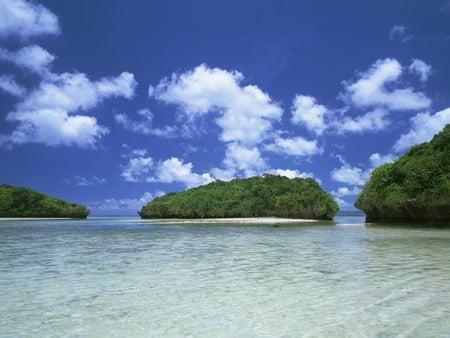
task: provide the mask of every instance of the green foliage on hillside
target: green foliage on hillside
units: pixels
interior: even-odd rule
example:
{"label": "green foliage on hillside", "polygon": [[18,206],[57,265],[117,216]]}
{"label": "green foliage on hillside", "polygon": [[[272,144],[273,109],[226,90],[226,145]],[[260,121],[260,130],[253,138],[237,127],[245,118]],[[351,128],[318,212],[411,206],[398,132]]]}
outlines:
{"label": "green foliage on hillside", "polygon": [[366,213],[368,221],[380,219],[423,220],[450,220],[450,125],[448,125],[428,143],[424,143],[411,147],[409,151],[398,159],[395,163],[387,163],[374,170],[370,179],[356,201],[355,206]]}
{"label": "green foliage on hillside", "polygon": [[0,185],[0,217],[27,217],[46,218],[86,218],[89,214],[89,210],[83,206],[66,202],[60,199],[53,198],[27,188],[19,187],[15,187],[8,185]]}
{"label": "green foliage on hillside", "polygon": [[266,175],[244,179],[236,179],[229,182],[216,181],[207,185],[176,193],[171,193],[155,199],[142,208],[139,214],[142,218],[214,218],[237,217],[262,217],[271,216],[295,218],[320,219],[331,219],[338,210],[338,206],[331,196],[325,193],[315,181],[309,178],[305,179],[299,178],[290,179],[286,177],[264,174]]}

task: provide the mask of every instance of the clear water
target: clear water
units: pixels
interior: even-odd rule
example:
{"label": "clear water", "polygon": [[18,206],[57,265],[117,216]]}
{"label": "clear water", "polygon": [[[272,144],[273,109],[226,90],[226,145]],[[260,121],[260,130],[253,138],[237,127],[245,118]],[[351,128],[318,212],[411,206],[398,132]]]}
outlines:
{"label": "clear water", "polygon": [[336,222],[354,225],[335,225],[271,226],[189,225],[163,226],[141,222],[136,218],[92,218],[85,221],[0,221],[0,337],[7,337],[186,337],[340,337],[450,337],[450,230],[354,226],[363,219],[348,219],[344,217]]}

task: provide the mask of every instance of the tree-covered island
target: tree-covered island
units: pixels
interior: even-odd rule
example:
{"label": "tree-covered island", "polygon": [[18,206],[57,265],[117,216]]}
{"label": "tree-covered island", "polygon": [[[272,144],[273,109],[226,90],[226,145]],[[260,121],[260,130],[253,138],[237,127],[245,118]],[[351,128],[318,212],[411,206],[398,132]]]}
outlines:
{"label": "tree-covered island", "polygon": [[450,226],[450,125],[447,125],[440,133],[436,134],[430,142],[412,146],[410,150],[393,163],[386,163],[373,171],[369,180],[355,202],[355,206],[366,213],[366,222],[385,222],[445,225]]}
{"label": "tree-covered island", "polygon": [[277,217],[311,219],[321,219],[330,220],[339,209],[337,204],[331,196],[323,191],[319,185],[311,178],[298,178],[290,179],[286,177],[266,174],[259,176],[244,179],[237,179],[227,182],[219,180],[206,185],[180,192],[171,193],[155,199],[143,207],[139,213],[142,218],[219,218],[242,217],[266,217],[273,216]]}
{"label": "tree-covered island", "polygon": [[23,218],[71,218],[84,219],[89,215],[90,211],[85,207],[81,205],[70,203],[60,199],[54,198],[48,196],[30,189],[22,187],[15,187],[8,185],[0,185],[0,217]]}

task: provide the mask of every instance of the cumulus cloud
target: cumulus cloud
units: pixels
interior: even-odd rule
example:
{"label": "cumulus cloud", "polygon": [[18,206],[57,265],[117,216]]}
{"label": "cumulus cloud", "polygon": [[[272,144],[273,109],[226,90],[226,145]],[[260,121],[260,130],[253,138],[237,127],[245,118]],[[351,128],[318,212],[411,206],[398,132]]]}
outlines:
{"label": "cumulus cloud", "polygon": [[314,98],[310,96],[296,95],[293,102],[292,113],[292,118],[291,120],[293,124],[297,124],[305,126],[309,130],[317,135],[321,135],[327,127],[325,119],[326,116],[329,112],[325,106],[318,104]]}
{"label": "cumulus cloud", "polygon": [[[141,156],[129,158],[128,163],[122,167],[122,171],[121,176],[128,182],[149,182],[172,183],[182,183],[188,188],[206,184],[214,180],[209,173],[197,174],[192,171],[193,167],[193,163],[185,163],[181,160],[175,157],[162,161],[155,162],[150,156],[143,157]],[[146,152],[142,155],[146,156]]]}
{"label": "cumulus cloud", "polygon": [[121,96],[127,98],[132,97],[136,83],[132,74],[125,72],[114,78],[105,78],[98,81],[92,81],[83,73],[63,73],[41,82],[40,86],[18,103],[15,111],[9,113],[7,117],[9,121],[19,123],[15,131],[9,136],[2,135],[2,143],[13,144],[21,144],[30,142],[41,143],[52,146],[61,145],[69,146],[73,145],[81,147],[94,147],[98,140],[108,133],[108,129],[98,124],[96,117],[77,114],[77,112],[92,109],[107,98]]}
{"label": "cumulus cloud", "polygon": [[423,61],[419,59],[413,59],[413,60],[408,69],[411,73],[415,74],[419,77],[420,81],[425,82],[427,81],[432,72],[432,67]]}
{"label": "cumulus cloud", "polygon": [[20,110],[58,109],[62,109],[71,112],[88,110],[94,107],[106,99],[112,97],[124,97],[130,99],[133,95],[136,84],[137,84],[132,73],[124,72],[117,77],[104,78],[98,81],[91,81],[86,74],[80,73],[63,73],[55,76],[50,80],[43,81],[37,89],[30,93],[28,97],[17,105]]}
{"label": "cumulus cloud", "polygon": [[56,57],[47,51],[39,46],[35,45],[31,45],[23,48],[15,52],[12,52],[4,48],[0,48],[0,60],[3,60],[11,62],[17,66],[38,74],[45,76],[50,74],[50,66]]}
{"label": "cumulus cloud", "polygon": [[368,179],[370,175],[370,170],[364,170],[360,168],[351,166],[345,163],[339,168],[333,169],[331,173],[331,177],[334,181],[347,184],[353,186],[361,186],[365,184]]}
{"label": "cumulus cloud", "polygon": [[234,171],[243,171],[246,177],[251,176],[258,174],[267,167],[267,165],[260,152],[257,147],[252,147],[246,146],[235,142],[227,145],[226,156],[225,154],[224,164],[228,170],[232,169]]}
{"label": "cumulus cloud", "polygon": [[390,29],[389,34],[389,40],[394,41],[399,41],[403,43],[405,43],[411,40],[412,39],[412,35],[407,33],[407,29],[405,26],[401,25],[395,25]]}
{"label": "cumulus cloud", "polygon": [[25,95],[26,91],[26,89],[22,86],[17,83],[12,75],[0,75],[0,89],[7,93],[17,97],[21,97]]}
{"label": "cumulus cloud", "polygon": [[193,167],[192,163],[185,163],[181,160],[175,157],[169,159],[162,162],[158,163],[153,177],[149,177],[147,181],[153,182],[174,183],[182,183],[188,188],[190,188],[206,184],[211,182],[214,180],[209,173],[199,174],[192,172]]}
{"label": "cumulus cloud", "polygon": [[393,154],[382,155],[378,153],[373,153],[369,158],[372,167],[378,167],[386,163],[394,162],[396,159],[398,157]]}
{"label": "cumulus cloud", "polygon": [[82,148],[95,146],[97,140],[108,133],[108,129],[102,126],[98,125],[96,118],[91,116],[75,115],[69,116],[66,110],[55,109],[42,109],[33,111],[25,111],[16,112],[12,115],[8,116],[9,120],[19,123],[18,127],[13,131],[11,135],[2,138],[4,143],[11,144],[22,144],[31,142],[36,143],[42,143],[51,146],[63,145],[68,146],[74,145]]}
{"label": "cumulus cloud", "polygon": [[397,152],[401,152],[407,150],[410,146],[421,143],[430,141],[434,135],[442,130],[446,124],[450,124],[450,108],[440,111],[433,115],[427,112],[418,114],[411,119],[411,128],[409,132],[400,136],[393,148]]}
{"label": "cumulus cloud", "polygon": [[361,188],[359,187],[347,188],[349,187],[339,187],[337,191],[333,191],[330,193],[334,196],[340,197],[349,196],[353,196],[357,195],[361,192]]}
{"label": "cumulus cloud", "polygon": [[372,111],[354,118],[346,116],[339,120],[335,120],[333,124],[338,134],[343,134],[349,132],[355,133],[374,132],[385,130],[390,123],[387,118],[388,112],[384,109],[378,108]]}
{"label": "cumulus cloud", "polygon": [[123,127],[128,130],[146,135],[152,135],[169,138],[177,136],[177,129],[171,126],[166,126],[163,128],[153,128],[153,114],[150,110],[146,109],[141,109],[136,113],[142,118],[139,120],[134,120],[130,118],[127,114],[123,113],[117,113],[114,117],[116,122]]}
{"label": "cumulus cloud", "polygon": [[321,179],[317,178],[312,172],[301,172],[296,169],[272,169],[267,172],[274,175],[278,175],[287,177],[291,179],[294,178],[311,178],[313,179],[320,184],[322,183]]}
{"label": "cumulus cloud", "polygon": [[345,92],[340,94],[340,98],[358,107],[383,107],[389,110],[395,111],[410,110],[418,110],[427,108],[431,105],[431,101],[424,93],[416,92],[411,87],[403,88],[395,88],[398,84],[400,77],[404,72],[402,66],[397,60],[388,58],[383,60],[379,60],[373,64],[369,70],[363,73],[359,74],[359,79],[355,82],[344,82],[345,88]]}
{"label": "cumulus cloud", "polygon": [[57,16],[48,9],[41,5],[34,2],[22,0],[2,0],[0,3],[0,38],[6,38],[12,36],[18,36],[25,39],[35,36],[44,35],[48,34],[53,35],[60,33],[60,29]]}
{"label": "cumulus cloud", "polygon": [[343,198],[333,195],[334,199],[338,205],[340,210],[354,209],[353,205],[352,204],[344,200]]}
{"label": "cumulus cloud", "polygon": [[138,182],[146,180],[150,174],[153,167],[154,162],[151,157],[144,157],[146,153],[145,152],[144,156],[134,157],[129,159],[128,163],[122,168],[121,176],[128,182]]}
{"label": "cumulus cloud", "polygon": [[154,199],[154,198],[159,197],[165,194],[163,191],[157,191],[153,193],[145,192],[141,197],[135,198],[123,198],[119,199],[115,198],[107,198],[107,199],[90,202],[85,203],[90,210],[94,213],[99,214],[109,214],[113,213],[118,214],[123,214],[128,213],[133,215],[138,211],[146,204]]}
{"label": "cumulus cloud", "polygon": [[180,74],[173,74],[171,78],[165,78],[155,87],[149,87],[149,94],[158,100],[180,106],[180,112],[188,121],[192,122],[202,116],[209,114],[215,114],[217,123],[222,129],[221,139],[225,142],[232,142],[237,141],[250,145],[259,143],[272,131],[272,122],[280,120],[282,113],[281,109],[269,96],[257,87],[252,85],[242,86],[241,83],[244,78],[242,74],[236,71],[228,71],[217,68],[210,68],[203,64],[190,71]]}
{"label": "cumulus cloud", "polygon": [[286,154],[292,156],[302,157],[305,156],[309,156],[322,153],[323,150],[318,146],[316,140],[310,141],[299,136],[297,137],[287,138],[277,137],[272,144],[266,145],[266,150],[278,153]]}

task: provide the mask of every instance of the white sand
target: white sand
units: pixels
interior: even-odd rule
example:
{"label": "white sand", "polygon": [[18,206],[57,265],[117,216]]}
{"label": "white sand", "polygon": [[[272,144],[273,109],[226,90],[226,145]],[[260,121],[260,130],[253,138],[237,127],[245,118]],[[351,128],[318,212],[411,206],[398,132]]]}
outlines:
{"label": "white sand", "polygon": [[277,218],[279,217],[256,217],[252,218],[215,218],[193,219],[142,219],[143,222],[157,223],[162,224],[222,224],[227,223],[250,224],[289,224],[298,223],[313,222],[317,222],[317,220],[303,219]]}
{"label": "white sand", "polygon": [[46,218],[48,217],[41,218],[32,217],[28,218],[0,218],[0,221],[26,221],[43,220],[79,220],[82,218]]}

